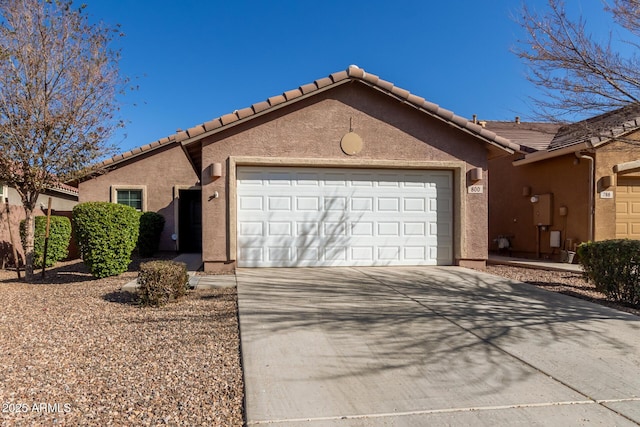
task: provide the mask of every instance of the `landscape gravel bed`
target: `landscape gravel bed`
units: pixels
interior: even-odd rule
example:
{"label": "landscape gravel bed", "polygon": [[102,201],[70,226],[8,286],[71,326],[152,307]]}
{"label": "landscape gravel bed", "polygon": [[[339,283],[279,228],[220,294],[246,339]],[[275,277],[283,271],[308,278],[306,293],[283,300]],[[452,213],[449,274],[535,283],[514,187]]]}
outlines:
{"label": "landscape gravel bed", "polygon": [[[190,292],[186,298],[161,308],[139,307],[130,293],[120,291],[121,286],[135,278],[139,263],[132,264],[130,271],[117,277],[96,280],[89,275],[80,261],[61,263],[33,285],[18,281],[14,271],[0,270],[0,405],[0,425],[37,426],[43,425],[84,426],[134,425],[203,426],[241,426],[243,422],[243,388],[237,315],[237,297],[235,288],[208,289]],[[609,302],[578,274],[495,265],[489,265],[486,272],[585,299],[639,315],[640,310]]]}
{"label": "landscape gravel bed", "polygon": [[82,426],[135,425],[241,426],[243,422],[243,384],[240,364],[236,293],[234,288],[192,291],[184,299],[161,308],[139,307],[130,293],[120,291],[121,286],[136,277],[134,270],[113,278],[96,280],[86,273],[80,261],[65,264],[46,274],[47,278],[33,285],[17,281],[14,271],[0,271],[0,405],[0,425],[51,425]]}
{"label": "landscape gravel bed", "polygon": [[540,269],[513,267],[509,265],[489,265],[485,268],[488,273],[531,284],[550,291],[561,293],[586,300],[640,316],[640,307],[633,307],[607,300],[605,295],[595,290],[595,286],[591,283],[587,281],[582,273],[577,273],[561,271],[551,271]]}

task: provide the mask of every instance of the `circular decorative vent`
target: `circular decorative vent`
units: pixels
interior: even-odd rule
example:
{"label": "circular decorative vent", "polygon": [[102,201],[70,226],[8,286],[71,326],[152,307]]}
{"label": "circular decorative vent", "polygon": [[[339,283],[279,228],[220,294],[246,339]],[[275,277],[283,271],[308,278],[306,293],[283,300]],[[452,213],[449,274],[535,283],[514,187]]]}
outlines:
{"label": "circular decorative vent", "polygon": [[345,154],[349,155],[353,155],[357,154],[362,150],[363,144],[362,138],[354,132],[348,132],[342,137],[341,142],[341,148]]}

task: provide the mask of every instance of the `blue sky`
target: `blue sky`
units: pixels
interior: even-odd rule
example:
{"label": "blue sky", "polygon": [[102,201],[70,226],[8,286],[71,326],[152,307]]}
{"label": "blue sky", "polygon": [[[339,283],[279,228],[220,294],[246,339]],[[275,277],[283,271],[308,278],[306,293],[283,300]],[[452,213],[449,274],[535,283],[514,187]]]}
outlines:
{"label": "blue sky", "polygon": [[[480,119],[510,120],[519,115],[525,120],[533,117],[529,96],[537,91],[525,79],[525,68],[511,50],[524,35],[513,17],[518,14],[520,2],[516,0],[386,1],[352,1],[260,0],[207,1],[87,0],[88,12],[93,19],[120,25],[126,36],[117,42],[122,52],[120,70],[140,88],[123,97],[121,115],[129,124],[112,140],[123,152],[172,134],[179,128],[185,129],[344,69],[353,64],[469,119],[475,113]],[[597,0],[572,0],[573,5],[584,3],[590,8],[585,15],[597,17],[600,6]],[[542,7],[544,0],[529,0],[531,7]]]}

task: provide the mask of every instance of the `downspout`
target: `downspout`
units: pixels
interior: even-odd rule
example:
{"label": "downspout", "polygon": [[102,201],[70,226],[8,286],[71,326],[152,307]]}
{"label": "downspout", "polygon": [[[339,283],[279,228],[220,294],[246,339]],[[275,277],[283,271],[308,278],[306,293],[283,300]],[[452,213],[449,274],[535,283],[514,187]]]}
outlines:
{"label": "downspout", "polygon": [[594,158],[591,156],[583,154],[580,152],[576,152],[575,154],[578,159],[585,159],[589,160],[589,193],[588,204],[589,212],[588,235],[588,241],[594,241],[594,217],[595,213],[594,198],[594,192],[595,194],[594,185],[595,180],[594,177],[595,172],[594,167]]}

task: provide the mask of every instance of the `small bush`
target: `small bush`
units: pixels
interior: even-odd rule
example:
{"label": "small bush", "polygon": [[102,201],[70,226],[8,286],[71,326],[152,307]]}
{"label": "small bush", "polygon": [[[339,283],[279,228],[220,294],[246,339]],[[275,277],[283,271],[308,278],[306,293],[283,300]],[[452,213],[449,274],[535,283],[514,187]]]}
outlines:
{"label": "small bush", "polygon": [[138,239],[140,214],[133,208],[123,205],[105,202],[87,202],[76,205],[73,209],[73,228],[83,261],[93,276],[99,278],[118,275],[126,271],[131,261],[131,255]]}
{"label": "small bush", "polygon": [[640,240],[616,239],[581,244],[578,248],[578,254],[587,278],[593,282],[597,291],[601,292],[612,300],[635,305],[640,304]]}
{"label": "small bush", "polygon": [[188,279],[186,264],[172,261],[149,261],[140,265],[140,269],[138,280],[139,287],[138,291],[142,305],[161,306],[173,299],[178,299],[186,294]]}
{"label": "small bush", "polygon": [[[46,267],[51,267],[68,256],[68,249],[71,236],[71,222],[67,217],[59,216],[50,216],[50,228],[49,239],[47,247],[47,258],[45,264]],[[46,229],[46,216],[38,216],[34,218],[35,223],[34,242],[34,268],[42,268],[43,264]],[[25,239],[26,235],[25,220],[22,220],[20,224],[20,231],[23,247],[26,246]]]}
{"label": "small bush", "polygon": [[142,257],[151,257],[158,251],[160,239],[160,236],[165,224],[165,218],[160,214],[153,212],[146,212],[141,215],[140,220],[139,235],[137,244],[139,255]]}

